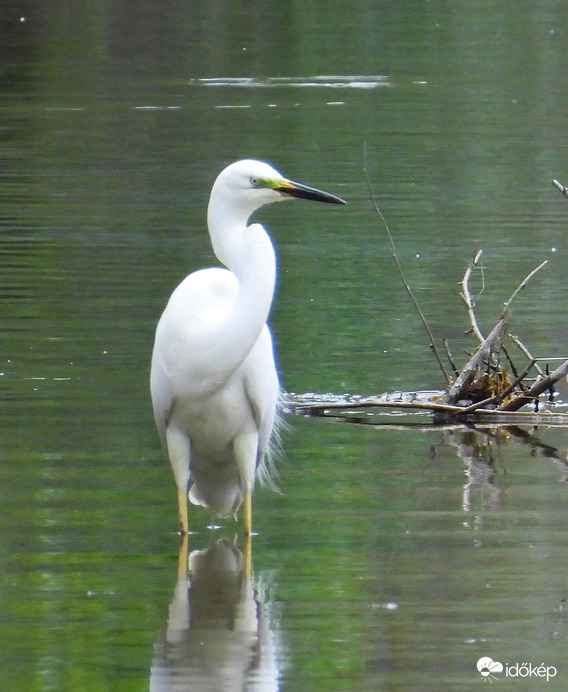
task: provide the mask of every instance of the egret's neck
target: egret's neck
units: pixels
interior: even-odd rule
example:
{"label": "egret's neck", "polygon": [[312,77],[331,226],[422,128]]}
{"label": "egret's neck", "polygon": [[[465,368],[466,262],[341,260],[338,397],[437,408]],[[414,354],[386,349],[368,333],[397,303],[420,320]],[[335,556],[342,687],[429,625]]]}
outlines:
{"label": "egret's neck", "polygon": [[237,205],[233,205],[221,202],[217,203],[212,193],[208,211],[208,227],[212,245],[215,255],[225,266],[238,275],[238,269],[235,265],[239,263],[249,216],[248,210],[241,208]]}
{"label": "egret's neck", "polygon": [[[274,248],[269,236],[260,224],[246,225],[253,210],[237,205],[216,205],[213,194],[208,213],[208,223],[213,249],[217,257],[237,278],[239,287],[236,300],[230,313],[223,321],[223,331],[227,337],[219,342],[227,349],[230,344],[232,366],[235,370],[244,360],[256,342],[268,317],[272,302],[276,278],[276,261]],[[224,359],[228,362],[228,354],[225,350]]]}
{"label": "egret's neck", "polygon": [[[256,208],[244,202],[240,203],[217,199],[214,188],[211,197],[208,210],[208,227],[214,252],[218,259],[238,277],[240,283],[255,279],[256,274],[264,286],[270,285],[271,299],[274,288],[275,274],[275,259],[273,245],[266,231],[258,224],[248,225],[248,220]],[[272,281],[268,280],[272,274]]]}

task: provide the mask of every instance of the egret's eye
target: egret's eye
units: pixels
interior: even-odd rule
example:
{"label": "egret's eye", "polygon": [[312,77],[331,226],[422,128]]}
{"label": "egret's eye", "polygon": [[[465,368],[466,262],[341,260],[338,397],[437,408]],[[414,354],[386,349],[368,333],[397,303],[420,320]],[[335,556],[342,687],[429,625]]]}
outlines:
{"label": "egret's eye", "polygon": [[256,177],[252,176],[251,178],[250,176],[250,183],[253,187],[257,187],[259,183],[259,179]]}

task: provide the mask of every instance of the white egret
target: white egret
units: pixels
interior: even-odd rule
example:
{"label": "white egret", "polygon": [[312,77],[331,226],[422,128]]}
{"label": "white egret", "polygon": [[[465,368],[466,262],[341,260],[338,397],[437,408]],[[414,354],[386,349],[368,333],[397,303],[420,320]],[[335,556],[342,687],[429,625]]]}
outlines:
{"label": "white egret", "polygon": [[246,225],[252,213],[263,205],[293,197],[335,204],[345,204],[340,198],[289,180],[266,163],[245,159],[230,165],[219,174],[211,190],[207,218],[213,249],[218,259],[228,269],[210,268],[193,272],[174,290],[157,326],[152,358],[150,382],[154,414],[160,436],[166,448],[177,484],[180,527],[183,534],[188,532],[187,492],[192,503],[210,508],[217,517],[233,516],[244,502],[244,532],[251,533],[251,495],[256,474],[265,471],[265,461],[275,421],[279,390],[271,334],[266,323],[273,297],[276,277],[275,253],[270,237],[261,224]]}

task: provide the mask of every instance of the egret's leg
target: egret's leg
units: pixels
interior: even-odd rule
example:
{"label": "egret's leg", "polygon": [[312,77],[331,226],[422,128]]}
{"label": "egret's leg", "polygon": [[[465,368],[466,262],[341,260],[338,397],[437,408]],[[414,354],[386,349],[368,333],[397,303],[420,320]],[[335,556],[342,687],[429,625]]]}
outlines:
{"label": "egret's leg", "polygon": [[236,437],[234,441],[234,450],[240,476],[241,486],[244,494],[242,506],[243,506],[243,527],[245,535],[250,535],[252,530],[252,517],[251,496],[254,485],[254,479],[256,467],[256,461],[258,453],[258,432],[255,430],[243,433]]}
{"label": "egret's leg", "polygon": [[251,491],[245,491],[243,503],[243,527],[244,533],[246,537],[250,537],[252,530],[252,495]]}
{"label": "egret's leg", "polygon": [[178,556],[178,570],[177,577],[179,581],[187,576],[188,566],[188,538],[187,533],[182,536],[180,542]]}
{"label": "egret's leg", "polygon": [[190,441],[187,435],[174,424],[168,427],[166,431],[166,441],[169,458],[178,490],[178,510],[181,534],[188,534],[188,497],[187,492],[190,474],[189,472],[190,454]]}
{"label": "egret's leg", "polygon": [[178,507],[180,528],[180,532],[182,536],[186,536],[188,533],[188,504],[187,491],[182,488],[178,488]]}
{"label": "egret's leg", "polygon": [[250,534],[247,534],[244,539],[243,562],[242,574],[245,579],[249,578],[251,574],[252,566],[252,549],[251,545],[252,543]]}

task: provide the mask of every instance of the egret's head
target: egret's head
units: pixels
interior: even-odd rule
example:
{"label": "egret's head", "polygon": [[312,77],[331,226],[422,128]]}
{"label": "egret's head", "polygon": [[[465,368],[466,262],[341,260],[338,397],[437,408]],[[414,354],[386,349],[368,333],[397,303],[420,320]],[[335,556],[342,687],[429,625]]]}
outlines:
{"label": "egret's head", "polygon": [[280,173],[267,163],[254,160],[241,160],[230,165],[221,172],[216,180],[211,194],[228,204],[232,204],[246,209],[249,214],[263,205],[295,197],[332,204],[345,204],[344,200],[330,194],[284,178]]}

